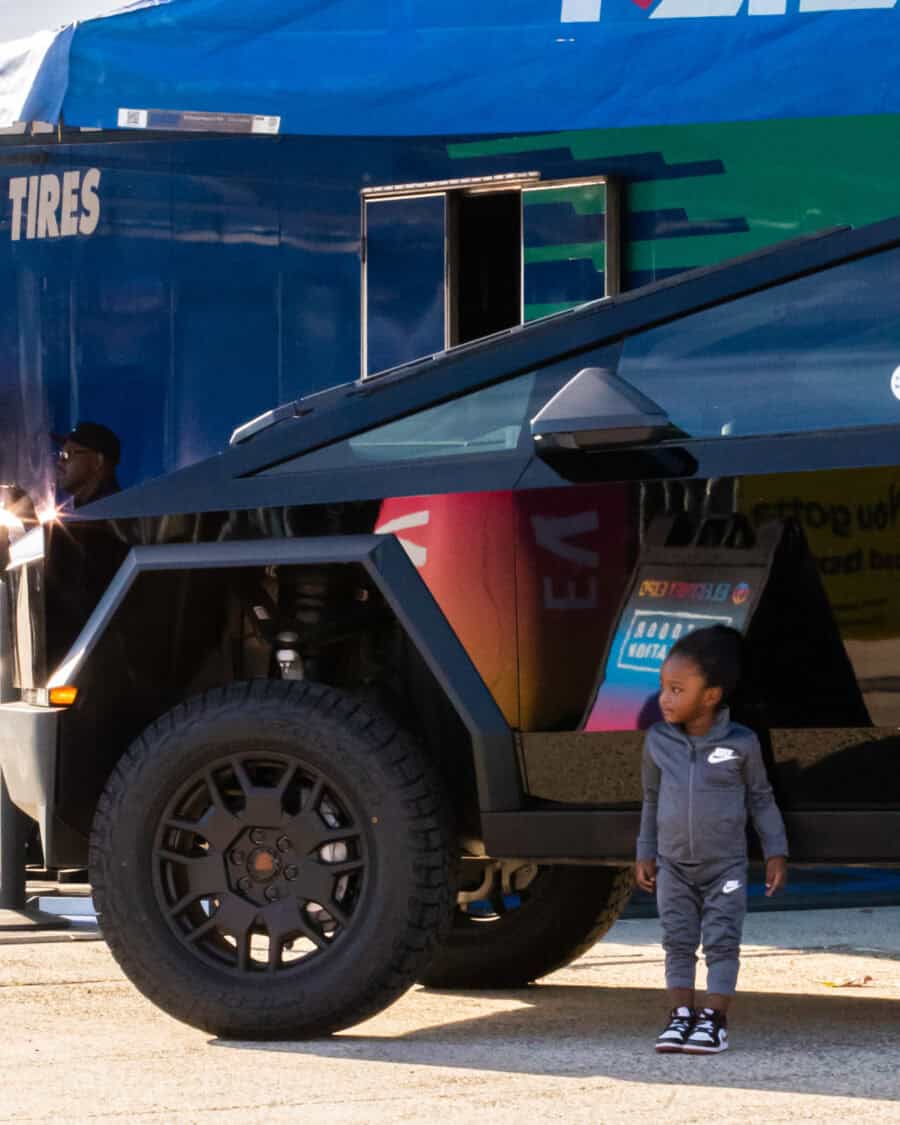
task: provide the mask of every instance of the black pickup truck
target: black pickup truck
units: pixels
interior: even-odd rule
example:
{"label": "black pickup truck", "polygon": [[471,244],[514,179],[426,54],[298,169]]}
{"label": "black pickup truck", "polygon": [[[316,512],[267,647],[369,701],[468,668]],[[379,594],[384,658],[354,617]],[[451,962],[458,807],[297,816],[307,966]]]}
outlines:
{"label": "black pickup truck", "polygon": [[7,511],[0,644],[9,683],[0,710],[0,766],[13,802],[37,821],[48,865],[88,865],[103,934],[127,974],[146,995],[174,1016],[223,1036],[282,1037],[322,1035],[371,1016],[416,981],[457,988],[520,986],[570,961],[607,930],[628,898],[639,808],[642,731],[655,720],[658,671],[670,644],[686,631],[723,620],[746,633],[747,669],[736,711],[758,731],[789,830],[793,862],[891,863],[900,859],[900,220],[857,230],[836,230],[585,306],[276,409],[239,429],[221,455],[31,528]]}

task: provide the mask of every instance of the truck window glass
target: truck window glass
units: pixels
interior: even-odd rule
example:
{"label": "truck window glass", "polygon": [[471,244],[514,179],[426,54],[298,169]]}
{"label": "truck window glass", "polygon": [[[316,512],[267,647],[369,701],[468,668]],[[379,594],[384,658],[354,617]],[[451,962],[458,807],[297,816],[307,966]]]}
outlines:
{"label": "truck window glass", "polygon": [[900,423],[900,305],[896,297],[900,276],[900,252],[893,250],[861,259],[709,309],[626,339],[617,374],[665,408],[674,423],[695,437],[734,436]]}
{"label": "truck window glass", "polygon": [[490,386],[367,431],[352,438],[277,465],[267,472],[272,474],[344,468],[367,464],[388,463],[511,452],[531,446],[528,422],[538,410],[578,369],[578,361],[569,360],[536,372],[531,372]]}

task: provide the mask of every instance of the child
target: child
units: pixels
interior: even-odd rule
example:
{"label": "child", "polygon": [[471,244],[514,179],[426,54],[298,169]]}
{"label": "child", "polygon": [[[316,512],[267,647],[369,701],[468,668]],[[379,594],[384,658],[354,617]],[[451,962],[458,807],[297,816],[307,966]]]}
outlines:
{"label": "child", "polygon": [[[737,981],[741,935],[746,905],[746,824],[748,811],[762,843],[766,860],[766,893],[769,897],[785,885],[787,846],[784,825],[765,772],[758,741],[752,731],[731,721],[726,704],[739,680],[741,636],[734,629],[716,626],[689,633],[673,646],[661,669],[660,706],[664,719],[648,731],[643,752],[643,808],[637,848],[637,883],[644,891],[656,892],[666,958],[666,982],[672,1011],[670,1021],[655,1043],[658,1052],[718,1053],[728,1048],[726,1013]],[[707,970],[707,1005],[696,1010],[694,986],[697,948],[702,937]]]}

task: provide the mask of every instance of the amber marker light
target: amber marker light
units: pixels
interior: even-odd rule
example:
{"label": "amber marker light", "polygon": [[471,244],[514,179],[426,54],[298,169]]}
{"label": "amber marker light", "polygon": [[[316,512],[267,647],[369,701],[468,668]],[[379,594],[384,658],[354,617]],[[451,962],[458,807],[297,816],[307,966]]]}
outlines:
{"label": "amber marker light", "polygon": [[50,689],[49,696],[50,705],[57,706],[71,706],[76,701],[78,693],[77,687],[73,686],[61,686]]}

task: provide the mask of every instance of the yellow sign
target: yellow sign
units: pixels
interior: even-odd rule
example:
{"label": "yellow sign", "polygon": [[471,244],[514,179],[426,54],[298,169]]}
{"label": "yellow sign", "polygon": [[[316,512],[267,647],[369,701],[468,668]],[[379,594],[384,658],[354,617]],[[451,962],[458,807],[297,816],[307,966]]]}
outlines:
{"label": "yellow sign", "polygon": [[882,639],[900,635],[900,468],[877,468],[742,478],[740,507],[756,526],[772,519],[794,518],[802,525],[844,639]]}

